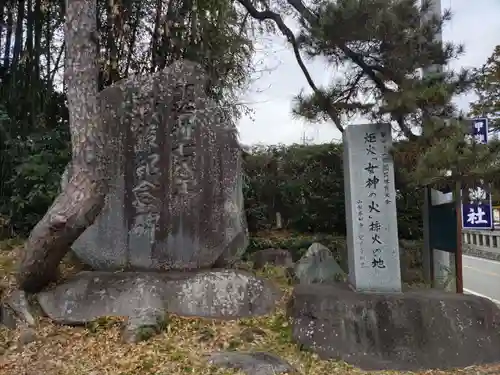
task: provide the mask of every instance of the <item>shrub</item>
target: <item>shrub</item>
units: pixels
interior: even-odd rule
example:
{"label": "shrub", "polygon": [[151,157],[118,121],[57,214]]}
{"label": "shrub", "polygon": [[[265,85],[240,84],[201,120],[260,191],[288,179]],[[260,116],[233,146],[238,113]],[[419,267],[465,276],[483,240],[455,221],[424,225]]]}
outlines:
{"label": "shrub", "polygon": [[[345,235],[346,231],[344,193],[344,183],[342,159],[342,144],[306,145],[255,147],[245,158],[245,205],[250,232],[275,228],[277,211],[282,215],[284,228],[299,232],[309,232],[336,233]],[[421,212],[423,193],[408,187],[396,179],[398,193],[396,199],[398,211],[398,229],[400,238],[411,239],[418,239],[422,238]]]}

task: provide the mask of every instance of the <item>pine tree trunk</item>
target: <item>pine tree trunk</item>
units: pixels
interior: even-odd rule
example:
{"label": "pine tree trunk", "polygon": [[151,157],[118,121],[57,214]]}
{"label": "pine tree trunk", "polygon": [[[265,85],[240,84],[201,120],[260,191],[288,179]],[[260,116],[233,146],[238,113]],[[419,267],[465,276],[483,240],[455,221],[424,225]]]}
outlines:
{"label": "pine tree trunk", "polygon": [[18,276],[19,286],[24,290],[32,293],[40,291],[57,276],[58,265],[73,243],[95,219],[103,207],[108,185],[105,176],[104,144],[102,126],[98,114],[97,89],[98,85],[97,48],[93,37],[96,26],[96,0],[67,0],[65,37],[66,49],[66,59],[65,78],[68,88],[67,92],[72,148],[72,176],[65,188],[56,199],[40,222],[36,225],[27,241],[21,258]]}

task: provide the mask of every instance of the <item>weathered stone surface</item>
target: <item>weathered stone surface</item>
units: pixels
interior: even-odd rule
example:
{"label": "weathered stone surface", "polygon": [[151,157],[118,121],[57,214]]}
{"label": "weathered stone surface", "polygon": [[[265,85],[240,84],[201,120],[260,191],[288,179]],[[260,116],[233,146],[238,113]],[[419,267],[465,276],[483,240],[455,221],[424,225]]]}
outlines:
{"label": "weathered stone surface", "polygon": [[221,367],[235,369],[239,370],[248,375],[271,375],[287,373],[290,374],[296,374],[297,372],[289,363],[277,356],[266,352],[241,353],[237,352],[222,352],[211,354],[208,360],[210,364]]}
{"label": "weathered stone surface", "polygon": [[[1,309],[5,312],[6,316],[11,315],[17,319],[21,322],[29,326],[33,326],[36,324],[35,315],[36,315],[33,308],[30,304],[27,297],[25,292],[20,290],[14,290],[4,299],[2,303],[4,307]],[[11,324],[11,319],[6,317],[7,321]]]}
{"label": "weathered stone surface", "polygon": [[39,316],[41,312],[37,311],[28,298],[25,292],[20,290],[14,290],[7,294],[0,303],[0,323],[10,329],[15,329],[20,325],[28,328],[36,325],[36,316]]}
{"label": "weathered stone surface", "polygon": [[28,327],[24,327],[21,331],[19,335],[18,342],[21,346],[30,344],[31,343],[37,340],[37,335],[36,331],[32,328]]}
{"label": "weathered stone surface", "polygon": [[82,324],[103,316],[126,316],[140,321],[141,316],[158,316],[163,312],[168,312],[183,316],[192,316],[228,319],[258,315],[264,315],[273,311],[276,303],[282,295],[278,289],[268,281],[243,271],[229,270],[213,270],[194,273],[170,272],[166,273],[154,272],[82,272],[67,282],[52,289],[38,294],[38,300],[45,313],[52,319],[60,323],[71,324]]}
{"label": "weathered stone surface", "polygon": [[155,309],[145,308],[145,309],[134,312],[135,315],[129,317],[122,333],[123,340],[128,343],[135,343],[146,340],[159,332],[162,324],[164,324],[166,320],[165,312],[161,309]]}
{"label": "weathered stone surface", "polygon": [[346,275],[337,262],[329,249],[321,244],[317,243],[313,243],[308,249],[305,255],[295,264],[294,273],[299,282],[304,284],[323,283],[332,283],[342,281],[346,278]]}
{"label": "weathered stone surface", "polygon": [[17,318],[15,312],[8,306],[4,303],[0,303],[0,324],[1,324],[7,328],[12,329],[16,329],[18,324]]}
{"label": "weathered stone surface", "polygon": [[284,249],[278,249],[270,248],[257,251],[253,254],[254,268],[256,269],[260,269],[264,268],[266,264],[274,266],[287,267],[293,267],[293,260],[291,254],[288,250]]}
{"label": "weathered stone surface", "polygon": [[[206,96],[204,91],[205,79],[197,65],[186,61],[181,61],[160,72],[145,76],[135,76],[117,83],[99,94],[102,117],[110,144],[107,151],[110,164],[109,176],[111,187],[103,210],[95,222],[73,245],[74,252],[82,261],[97,270],[121,269],[135,270],[196,269],[229,264],[241,256],[248,244],[247,229],[243,206],[240,147],[237,140],[236,128],[228,119],[228,115]],[[69,168],[64,179],[71,173]]]}
{"label": "weathered stone surface", "polygon": [[495,304],[486,299],[475,296],[449,293],[432,290],[385,294],[356,293],[344,284],[331,285],[299,285],[294,289],[288,312],[292,319],[294,340],[319,354],[323,358],[341,359],[351,364],[369,370],[383,370],[387,369],[406,370],[463,367],[500,361],[500,310]]}

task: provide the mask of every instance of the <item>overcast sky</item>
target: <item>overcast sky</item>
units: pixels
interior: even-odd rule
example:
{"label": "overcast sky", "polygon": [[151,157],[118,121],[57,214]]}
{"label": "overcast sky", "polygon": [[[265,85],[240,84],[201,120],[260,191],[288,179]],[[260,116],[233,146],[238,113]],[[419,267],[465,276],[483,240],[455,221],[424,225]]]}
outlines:
{"label": "overcast sky", "polygon": [[[260,143],[267,144],[288,144],[301,142],[304,131],[309,142],[318,143],[328,142],[334,139],[340,139],[340,134],[331,123],[309,124],[304,121],[293,119],[291,115],[292,98],[302,90],[308,87],[291,51],[280,35],[262,39],[254,60],[269,69],[255,80],[247,94],[242,100],[250,103],[254,113],[251,117],[247,116],[242,119],[239,124],[240,138],[242,143],[248,145]],[[500,44],[500,0],[442,0],[443,8],[451,9],[454,15],[453,19],[445,28],[443,34],[444,40],[465,44],[466,54],[451,65],[452,68],[481,66],[491,54],[495,46]],[[310,72],[317,84],[327,84],[335,72],[321,61],[306,61]],[[467,109],[472,96],[459,98],[458,103],[462,109]]]}

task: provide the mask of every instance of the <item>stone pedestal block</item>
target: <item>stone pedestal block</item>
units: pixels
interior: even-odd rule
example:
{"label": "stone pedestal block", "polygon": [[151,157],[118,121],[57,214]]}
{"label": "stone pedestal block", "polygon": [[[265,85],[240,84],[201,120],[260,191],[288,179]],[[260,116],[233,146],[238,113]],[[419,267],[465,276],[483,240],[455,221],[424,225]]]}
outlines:
{"label": "stone pedestal block", "polygon": [[82,272],[63,284],[38,294],[38,301],[44,312],[54,321],[64,324],[83,324],[104,316],[126,316],[133,320],[149,316],[160,316],[164,313],[173,313],[178,315],[210,318],[231,319],[268,314],[273,311],[282,294],[272,283],[243,271],[225,270],[194,272],[170,272],[166,273],[154,272]]}
{"label": "stone pedestal block", "polygon": [[300,285],[295,288],[288,310],[293,322],[293,337],[297,342],[319,354],[321,358],[341,359],[355,366],[368,370],[408,370],[463,367],[500,361],[500,309],[489,300],[475,296],[449,293],[433,290],[426,290],[402,293],[376,294],[355,292],[343,283],[336,285]]}

